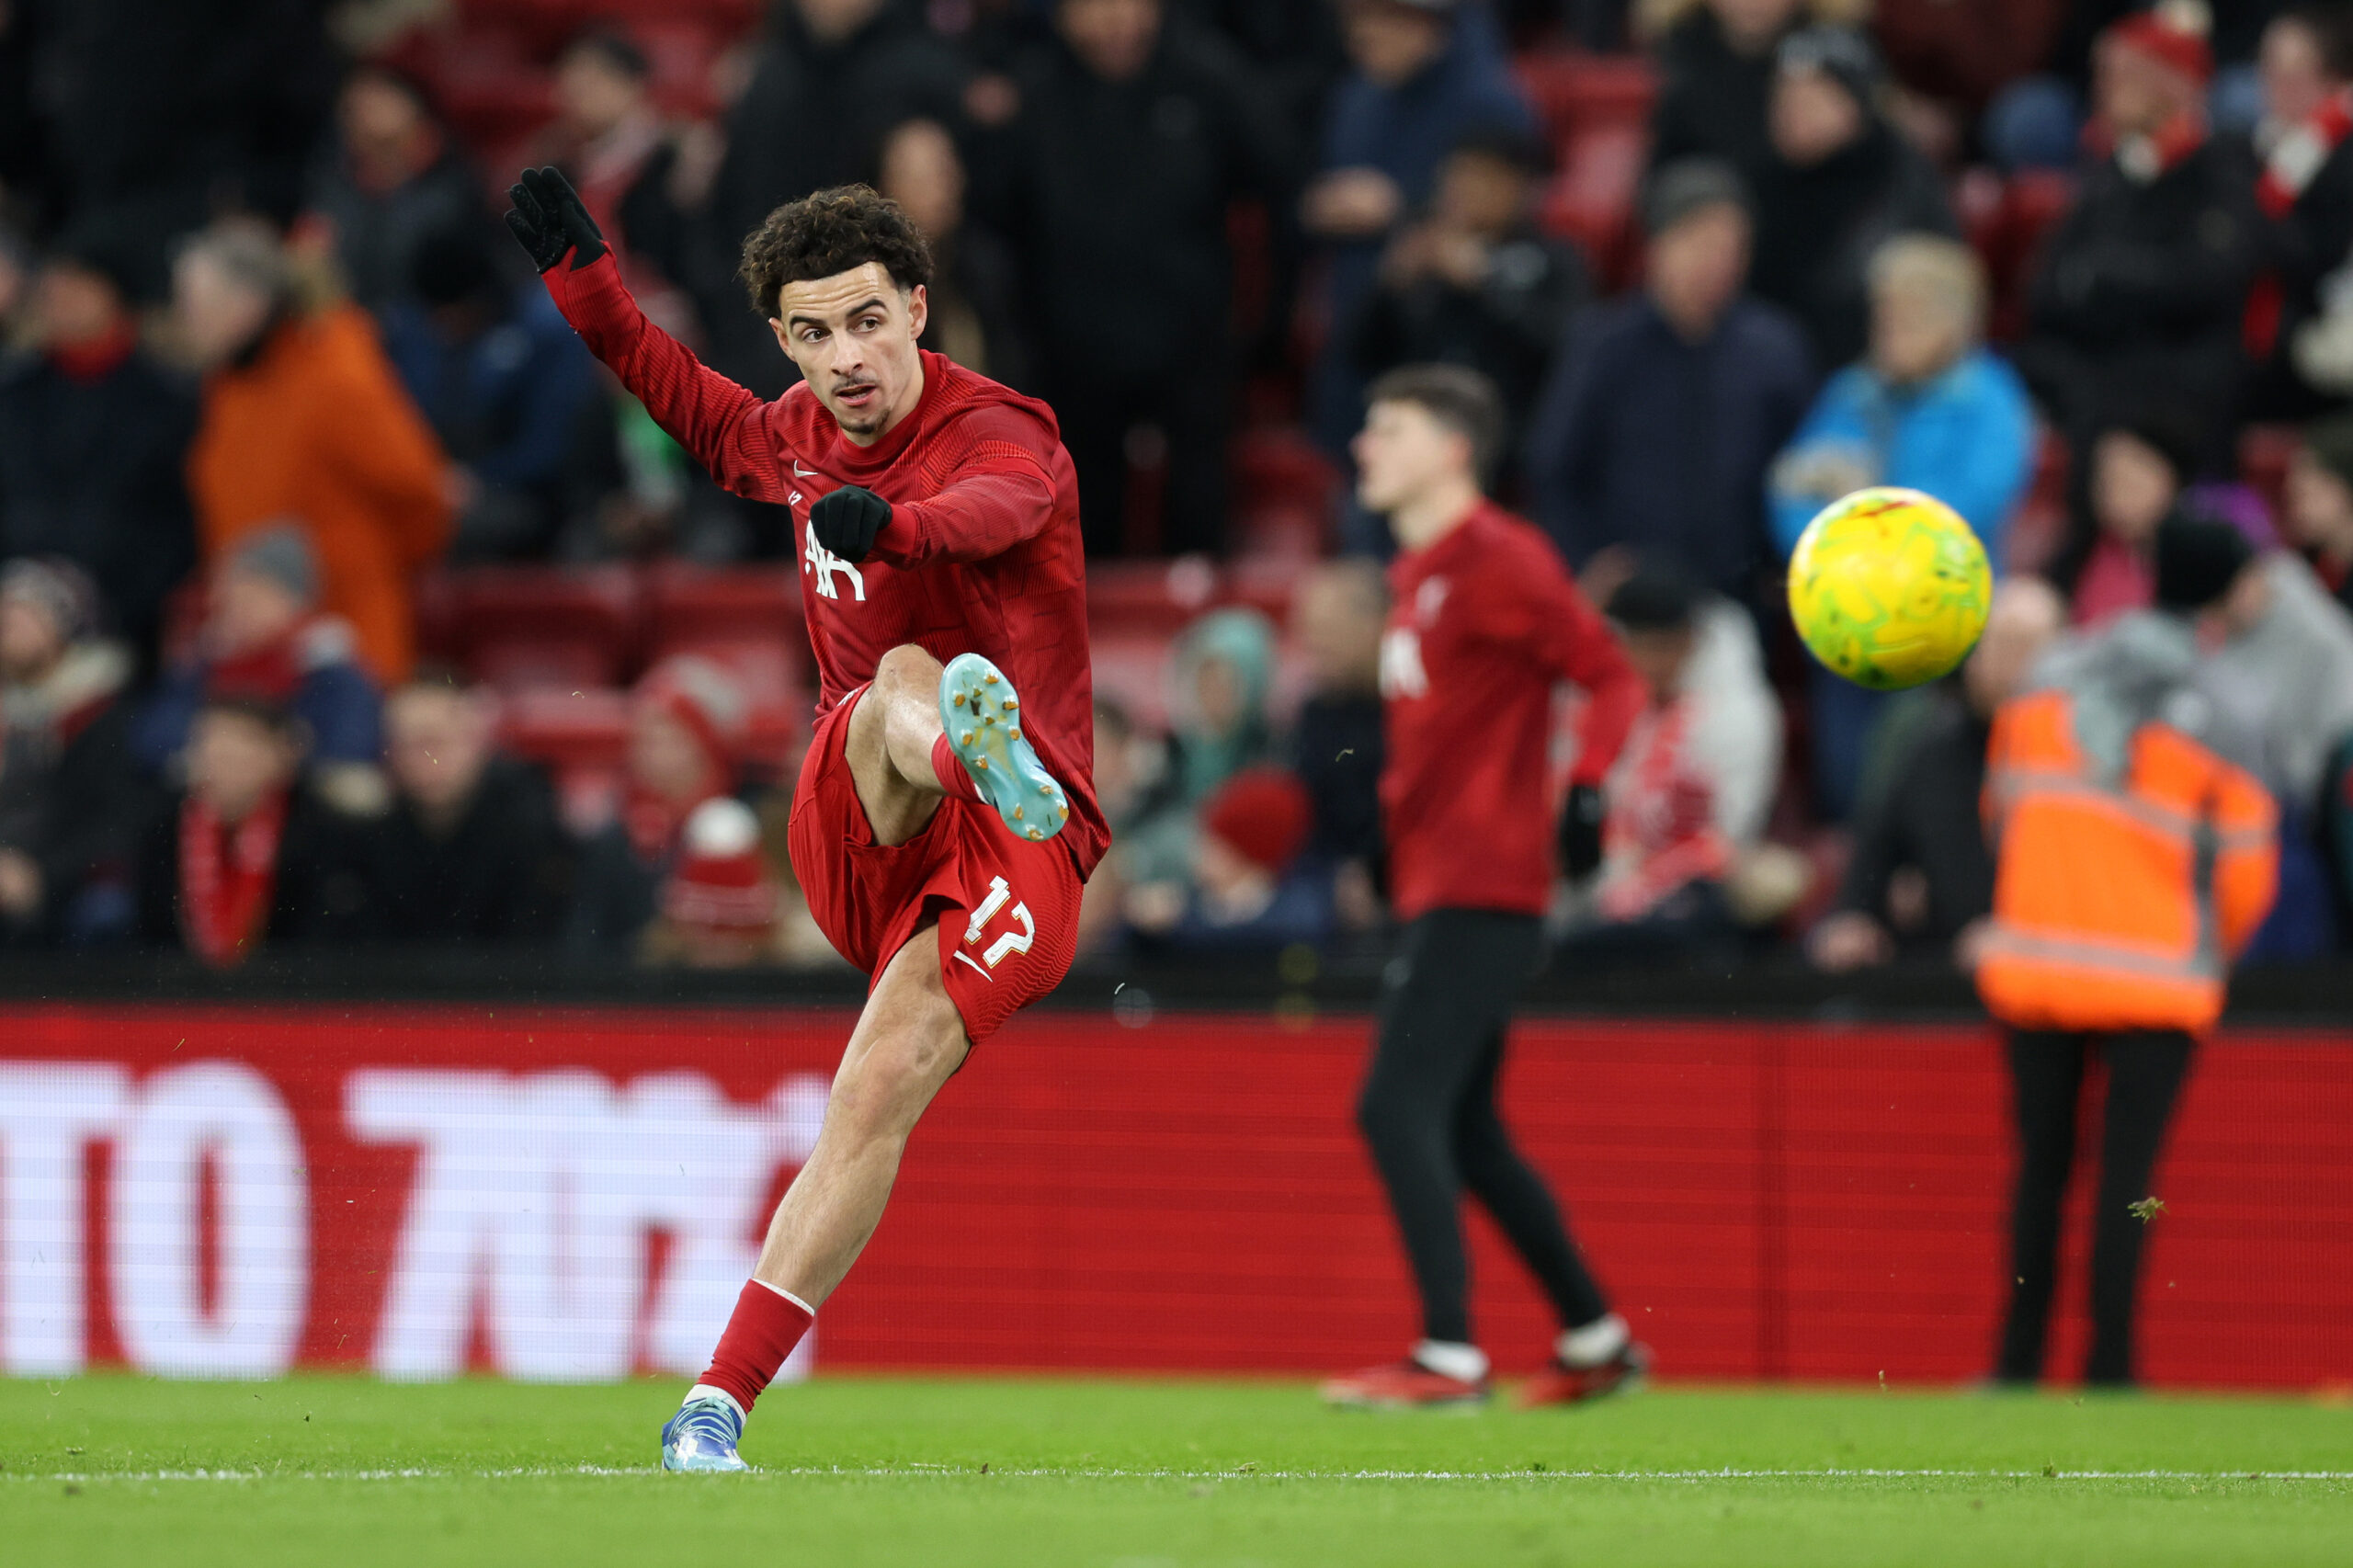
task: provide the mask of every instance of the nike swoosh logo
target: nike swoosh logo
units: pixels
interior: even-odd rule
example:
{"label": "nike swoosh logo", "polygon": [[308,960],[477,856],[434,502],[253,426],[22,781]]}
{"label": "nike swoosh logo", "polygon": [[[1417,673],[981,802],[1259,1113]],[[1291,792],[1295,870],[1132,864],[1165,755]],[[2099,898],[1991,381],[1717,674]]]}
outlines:
{"label": "nike swoosh logo", "polygon": [[794,473],[796,478],[803,479],[818,476],[815,472],[804,469],[795,459],[793,465]]}
{"label": "nike swoosh logo", "polygon": [[994,977],[984,967],[966,954],[960,950],[953,953],[954,958],[968,964],[993,984]]}

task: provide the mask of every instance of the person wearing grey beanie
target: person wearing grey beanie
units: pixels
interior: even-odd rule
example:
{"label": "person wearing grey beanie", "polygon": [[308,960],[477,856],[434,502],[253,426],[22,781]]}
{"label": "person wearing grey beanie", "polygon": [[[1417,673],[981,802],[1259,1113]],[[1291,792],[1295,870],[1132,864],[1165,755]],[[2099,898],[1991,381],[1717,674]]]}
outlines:
{"label": "person wearing grey beanie", "polygon": [[229,559],[229,570],[252,574],[271,581],[307,611],[317,605],[320,593],[319,571],[316,554],[303,528],[295,520],[288,519],[268,525],[241,540]]}
{"label": "person wearing grey beanie", "polygon": [[134,732],[134,745],[143,765],[158,774],[168,773],[188,742],[197,715],[207,699],[223,695],[260,696],[290,710],[307,731],[308,763],[316,780],[336,790],[336,804],[370,811],[381,801],[381,782],[373,779],[382,745],[381,689],[358,661],[353,626],[340,616],[323,612],[323,571],[305,520],[280,516],[241,538],[209,575],[204,618],[193,647],[161,672]]}

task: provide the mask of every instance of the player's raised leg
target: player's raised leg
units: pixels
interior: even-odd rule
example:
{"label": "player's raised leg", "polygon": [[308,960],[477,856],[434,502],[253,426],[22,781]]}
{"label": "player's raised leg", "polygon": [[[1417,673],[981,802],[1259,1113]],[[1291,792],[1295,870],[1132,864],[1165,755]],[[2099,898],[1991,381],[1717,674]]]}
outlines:
{"label": "player's raised leg", "polygon": [[772,1218],[757,1265],[707,1369],[663,1432],[663,1465],[672,1470],[738,1470],[745,1468],[735,1450],[745,1415],[811,1324],[816,1310],[839,1284],[880,1222],[909,1136],[936,1093],[961,1063],[969,1049],[963,1025],[940,976],[936,926],[920,928],[890,961],[858,1021],[835,1077],[819,1139]]}
{"label": "player's raised leg", "polygon": [[[924,235],[901,210],[863,185],[820,191],[776,209],[745,242],[743,276],[801,381],[772,403],[712,372],[639,311],[592,216],[559,171],[549,166],[521,176],[507,221],[565,318],[661,425],[732,492],[791,510],[822,693],[820,720],[790,815],[792,856],[813,915],[837,949],[877,980],[843,1064],[821,1143],[788,1194],[707,1377],[665,1431],[664,1463],[675,1469],[735,1469],[743,1418],[875,1228],[914,1121],[972,1046],[1059,982],[1073,958],[1080,890],[1109,842],[1090,778],[1086,600],[1075,481],[1049,409],[920,349],[933,264]],[[929,626],[946,647],[1017,651],[1037,703],[1062,725],[1033,746],[1029,715],[998,665],[967,655],[946,671],[922,648],[891,645],[892,627]]]}
{"label": "player's raised leg", "polygon": [[1009,830],[1032,842],[1054,837],[1071,814],[1063,788],[1048,772],[1024,730],[1026,717],[1014,685],[993,662],[977,653],[961,653],[944,667],[922,648],[905,644],[885,653],[852,718],[846,755],[878,845],[900,845],[924,829],[946,794],[995,808]]}

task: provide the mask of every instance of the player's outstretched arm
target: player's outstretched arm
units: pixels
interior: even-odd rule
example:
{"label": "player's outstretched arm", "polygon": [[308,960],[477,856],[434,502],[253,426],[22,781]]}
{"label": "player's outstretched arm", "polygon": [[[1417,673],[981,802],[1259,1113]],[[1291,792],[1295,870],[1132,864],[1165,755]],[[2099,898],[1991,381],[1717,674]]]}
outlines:
{"label": "player's outstretched arm", "polygon": [[872,537],[872,553],[892,564],[911,569],[934,562],[969,562],[995,557],[1043,532],[1053,519],[1057,490],[1044,460],[1025,443],[983,437],[974,442],[949,472],[940,491],[926,500],[893,506]]}
{"label": "player's outstretched arm", "polygon": [[778,502],[784,498],[773,446],[760,432],[759,411],[765,406],[755,394],[701,364],[690,351],[647,319],[625,286],[599,229],[563,175],[552,167],[524,171],[509,193],[513,207],[506,215],[506,224],[532,259],[556,305],[590,349],[645,406],[655,421],[728,489],[754,499]]}

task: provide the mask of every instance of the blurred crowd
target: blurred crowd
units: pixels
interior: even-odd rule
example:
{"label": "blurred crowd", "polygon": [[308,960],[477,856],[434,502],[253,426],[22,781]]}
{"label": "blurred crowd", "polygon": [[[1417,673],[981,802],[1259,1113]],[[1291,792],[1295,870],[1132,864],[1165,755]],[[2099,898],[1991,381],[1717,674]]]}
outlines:
{"label": "blurred crowd", "polygon": [[[661,657],[632,676],[609,776],[586,793],[513,747],[516,685],[421,629],[420,585],[470,571],[790,561],[784,514],[718,491],[586,355],[495,222],[513,168],[552,162],[577,185],[649,312],[730,376],[773,396],[791,373],[733,276],[739,239],[773,206],[829,184],[867,179],[906,207],[939,256],[926,346],[1052,402],[1079,474],[1091,561],[1199,618],[1151,634],[1097,605],[1097,648],[1153,646],[1144,675],[1099,680],[1097,778],[1120,842],[1089,895],[1089,942],[1135,952],[1208,955],[1378,942],[1385,924],[1377,782],[1387,526],[1349,499],[1347,449],[1375,377],[1431,361],[1480,370],[1501,397],[1492,491],[1541,524],[1618,630],[1653,699],[1610,784],[1602,869],[1560,899],[1563,962],[1742,956],[1791,942],[1831,969],[1968,949],[1992,896],[1978,808],[1987,722],[2054,644],[2153,608],[2193,620],[2202,686],[2282,806],[2283,889],[2256,955],[2315,958],[2353,937],[2353,18],[2345,6],[2112,0],[0,0],[0,946],[176,945],[216,963],[299,942],[517,944],[701,965],[828,962],[780,854],[791,759],[749,743],[765,695],[722,658]],[[1930,490],[1972,523],[2003,576],[1985,643],[1952,680],[1892,699],[1837,682],[1798,653],[1778,591],[1782,562],[1815,509],[1868,483]]]}

